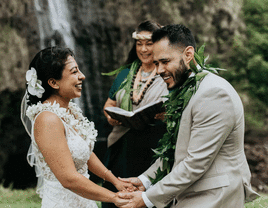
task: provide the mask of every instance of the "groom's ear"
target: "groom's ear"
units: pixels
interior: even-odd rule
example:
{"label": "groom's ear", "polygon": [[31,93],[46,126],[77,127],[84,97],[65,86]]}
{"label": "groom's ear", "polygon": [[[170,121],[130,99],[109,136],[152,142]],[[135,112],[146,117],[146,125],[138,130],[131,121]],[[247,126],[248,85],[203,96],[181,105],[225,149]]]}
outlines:
{"label": "groom's ear", "polygon": [[59,90],[59,86],[57,82],[54,78],[50,78],[48,81],[48,83],[52,88],[57,90],[58,88]]}
{"label": "groom's ear", "polygon": [[195,52],[193,47],[191,46],[189,46],[185,48],[184,53],[184,60],[186,65],[189,65],[191,60],[195,59],[194,58],[194,52]]}

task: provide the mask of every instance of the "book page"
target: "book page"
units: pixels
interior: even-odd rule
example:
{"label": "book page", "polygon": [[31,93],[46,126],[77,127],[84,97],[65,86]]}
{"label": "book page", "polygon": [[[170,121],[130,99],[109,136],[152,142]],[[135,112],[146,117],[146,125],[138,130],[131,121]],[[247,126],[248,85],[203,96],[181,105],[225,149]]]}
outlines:
{"label": "book page", "polygon": [[123,115],[129,117],[133,116],[134,114],[134,112],[127,111],[118,107],[106,107],[105,110],[111,112],[121,115]]}

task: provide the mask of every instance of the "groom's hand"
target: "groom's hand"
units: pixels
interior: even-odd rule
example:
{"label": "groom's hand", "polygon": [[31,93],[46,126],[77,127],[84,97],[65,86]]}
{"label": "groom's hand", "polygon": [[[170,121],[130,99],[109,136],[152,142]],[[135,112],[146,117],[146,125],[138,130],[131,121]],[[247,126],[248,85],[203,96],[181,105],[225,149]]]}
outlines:
{"label": "groom's hand", "polygon": [[124,181],[122,182],[130,183],[134,186],[140,191],[144,191],[146,190],[143,184],[140,179],[136,177],[128,178],[120,178],[119,176],[119,180]]}
{"label": "groom's hand", "polygon": [[136,192],[130,192],[132,193],[122,192],[118,193],[118,196],[123,199],[129,200],[128,204],[126,204],[120,207],[123,208],[141,208],[146,207],[146,206],[142,198],[142,192],[138,191]]}
{"label": "groom's hand", "polygon": [[119,179],[117,183],[114,184],[118,191],[130,191],[128,192],[136,191],[137,189],[132,183],[123,181]]}

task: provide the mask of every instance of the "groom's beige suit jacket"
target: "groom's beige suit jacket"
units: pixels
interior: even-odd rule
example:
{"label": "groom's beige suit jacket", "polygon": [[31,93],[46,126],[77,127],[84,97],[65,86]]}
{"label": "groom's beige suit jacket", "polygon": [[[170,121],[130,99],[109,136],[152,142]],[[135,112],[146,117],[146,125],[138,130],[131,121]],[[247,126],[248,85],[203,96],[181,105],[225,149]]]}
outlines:
{"label": "groom's beige suit jacket", "polygon": [[[232,86],[224,79],[210,72],[202,81],[196,93],[189,102],[182,115],[175,151],[175,161],[172,171],[158,183],[148,189],[145,193],[149,200],[157,207],[164,207],[173,201],[173,207],[194,208],[243,208],[245,199],[250,201],[258,196],[252,189],[250,183],[251,175],[245,155],[244,150],[244,117],[243,106],[239,96]],[[162,163],[158,160],[142,175],[154,177],[157,169]]]}

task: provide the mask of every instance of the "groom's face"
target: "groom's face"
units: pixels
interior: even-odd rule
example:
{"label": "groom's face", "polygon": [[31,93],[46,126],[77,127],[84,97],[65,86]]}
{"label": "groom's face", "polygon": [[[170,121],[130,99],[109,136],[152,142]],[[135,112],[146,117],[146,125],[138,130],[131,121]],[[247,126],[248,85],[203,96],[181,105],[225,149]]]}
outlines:
{"label": "groom's face", "polygon": [[181,86],[188,77],[187,68],[183,59],[183,49],[170,45],[168,39],[161,39],[161,40],[155,43],[154,44],[154,62],[156,66],[157,70],[157,72],[163,79],[166,83],[169,90],[177,86]]}

